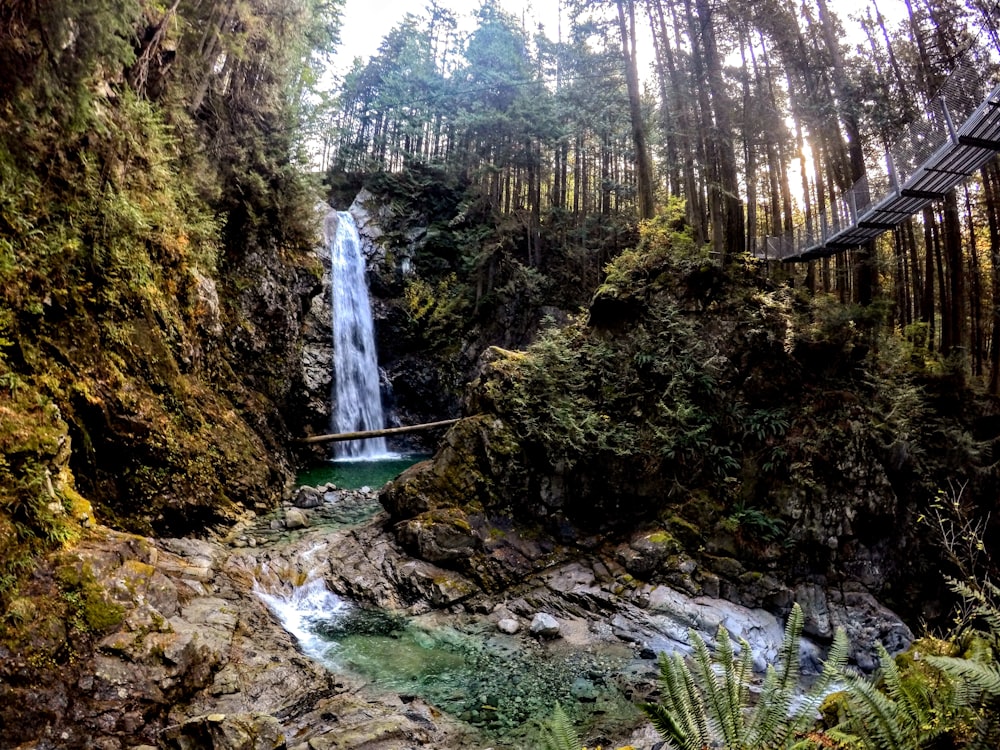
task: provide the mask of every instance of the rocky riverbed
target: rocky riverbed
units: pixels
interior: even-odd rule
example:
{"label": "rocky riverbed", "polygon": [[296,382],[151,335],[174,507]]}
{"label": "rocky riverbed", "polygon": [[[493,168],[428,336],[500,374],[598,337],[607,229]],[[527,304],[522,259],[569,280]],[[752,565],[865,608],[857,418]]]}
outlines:
{"label": "rocky riverbed", "polygon": [[[501,592],[486,593],[464,575],[409,556],[399,547],[373,492],[323,488],[301,492],[271,516],[245,520],[225,540],[151,540],[99,529],[51,562],[52,577],[36,576],[35,587],[72,579],[86,583],[77,587],[114,615],[77,631],[39,614],[0,648],[5,673],[0,746],[34,748],[226,748],[367,749],[526,747],[524,736],[550,709],[537,696],[580,708],[579,717],[603,716],[604,722],[581,718],[590,744],[631,741],[638,748],[651,747],[656,737],[646,728],[631,736],[628,702],[655,695],[655,653],[687,647],[689,627],[711,639],[720,623],[752,644],[758,668],[775,658],[783,624],[770,612],[644,583],[628,573],[613,554],[593,550],[586,555],[521,539],[522,551],[546,563],[538,572]],[[328,591],[352,603],[401,618],[390,638],[416,637],[424,646],[439,635],[486,679],[445,696],[410,687],[398,689],[362,671],[331,669],[306,655],[258,594],[285,597],[309,580],[321,580]],[[900,649],[912,638],[904,625],[862,590],[830,592],[816,587],[801,598],[814,635],[847,625],[856,642],[855,662],[866,665],[875,638]],[[825,643],[816,636],[804,648],[806,668],[817,668]],[[49,653],[45,643],[69,643],[73,654]]]}

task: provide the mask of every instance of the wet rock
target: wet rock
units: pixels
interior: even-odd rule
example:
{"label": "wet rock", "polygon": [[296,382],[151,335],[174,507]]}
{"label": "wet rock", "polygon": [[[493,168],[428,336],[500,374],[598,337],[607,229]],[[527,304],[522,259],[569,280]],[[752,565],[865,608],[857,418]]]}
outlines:
{"label": "wet rock", "polygon": [[309,509],[318,507],[322,505],[325,499],[323,492],[315,488],[304,486],[298,488],[292,498],[292,503],[296,508],[305,509]]}
{"label": "wet rock", "polygon": [[592,681],[582,677],[579,677],[573,681],[570,687],[570,695],[578,701],[582,702],[591,703],[596,702],[599,696],[599,691]]}
{"label": "wet rock", "polygon": [[447,571],[422,561],[410,561],[399,567],[396,575],[402,584],[409,584],[412,592],[439,608],[446,607],[461,601],[480,591],[472,582],[455,572]]}
{"label": "wet rock", "polygon": [[434,511],[430,511],[399,525],[397,532],[401,543],[408,549],[415,551],[419,557],[430,562],[467,561],[482,545],[481,541],[474,533],[464,513],[456,508],[442,508]]}
{"label": "wet rock", "polygon": [[227,714],[215,713],[193,718],[167,731],[164,738],[166,748],[180,750],[191,750],[196,747],[202,750],[277,750],[285,747],[285,740],[278,721],[272,716],[257,714]]}
{"label": "wet rock", "polygon": [[895,654],[907,648],[913,641],[912,631],[892,612],[878,602],[871,594],[864,590],[850,591],[829,590],[828,600],[830,621],[834,628],[843,627],[851,644],[849,657],[862,671],[871,672],[878,667],[878,658],[873,645],[880,642],[890,654]]}
{"label": "wet rock", "polygon": [[520,631],[521,626],[519,621],[517,619],[510,617],[500,619],[497,623],[497,628],[500,632],[511,635],[515,634]]}
{"label": "wet rock", "polygon": [[794,593],[795,599],[803,611],[804,619],[803,632],[808,635],[828,639],[832,637],[833,631],[826,595],[822,587],[816,584],[802,583],[797,586]]}
{"label": "wet rock", "polygon": [[309,520],[305,513],[300,508],[291,508],[286,511],[284,522],[287,529],[291,530],[305,528],[309,526]]}
{"label": "wet rock", "polygon": [[529,631],[533,636],[545,638],[557,638],[560,634],[561,628],[559,622],[553,617],[546,613],[538,613],[533,616]]}
{"label": "wet rock", "polygon": [[647,580],[654,574],[661,570],[670,556],[679,553],[682,548],[678,541],[665,529],[656,529],[652,531],[640,532],[632,537],[628,544],[619,548],[618,555],[619,562],[632,574]]}

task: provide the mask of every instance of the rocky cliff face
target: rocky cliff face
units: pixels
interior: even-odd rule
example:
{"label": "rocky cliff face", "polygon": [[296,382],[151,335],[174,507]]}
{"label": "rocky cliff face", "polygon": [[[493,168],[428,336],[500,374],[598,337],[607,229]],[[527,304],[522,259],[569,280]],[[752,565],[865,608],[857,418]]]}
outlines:
{"label": "rocky cliff face", "polygon": [[[915,617],[936,613],[933,600],[942,589],[939,555],[916,519],[934,500],[933,485],[954,468],[934,460],[940,430],[969,436],[974,426],[960,418],[934,416],[904,373],[887,372],[868,355],[870,343],[839,323],[833,335],[801,314],[806,310],[790,291],[771,290],[760,281],[649,247],[613,266],[591,306],[589,320],[552,332],[525,352],[491,351],[469,396],[466,419],[452,429],[432,462],[415,467],[383,491],[382,502],[393,517],[398,540],[414,554],[471,575],[486,588],[500,588],[540,563],[504,542],[506,528],[532,529],[536,539],[569,542],[587,550],[611,544],[614,557],[635,579],[785,614],[794,600],[814,602],[809,626],[819,638],[831,635],[828,612],[847,601],[886,599]],[[986,498],[993,481],[980,472],[979,492]],[[974,450],[963,459],[971,466],[979,464]]]}
{"label": "rocky cliff face", "polygon": [[366,694],[357,680],[330,672],[303,655],[253,591],[265,554],[235,550],[223,544],[185,539],[151,540],[101,529],[88,535],[75,549],[54,555],[14,600],[10,625],[0,642],[0,734],[4,747],[25,746],[43,750],[70,748],[113,750],[142,747],[169,749],[270,750],[287,747],[397,749],[415,746],[462,747],[466,731],[418,700]]}
{"label": "rocky cliff face", "polygon": [[[555,700],[605,713],[617,710],[608,693],[639,701],[656,695],[656,652],[687,651],[689,628],[711,639],[719,623],[751,644],[757,671],[776,659],[784,629],[773,613],[638,580],[628,570],[656,561],[663,540],[650,536],[634,539],[628,569],[621,551],[610,545],[581,557],[572,547],[542,541],[512,529],[493,529],[497,549],[517,550],[520,562],[495,556],[494,565],[509,566],[511,575],[502,593],[490,593],[476,583],[483,576],[471,567],[468,576],[448,569],[455,560],[443,553],[440,565],[411,557],[390,537],[383,513],[364,523],[343,523],[372,498],[343,491],[312,494],[305,510],[286,505],[279,514],[239,526],[225,543],[186,539],[153,540],[102,529],[89,533],[75,548],[52,555],[28,581],[9,609],[8,628],[0,640],[0,736],[7,745],[47,750],[55,748],[265,750],[405,750],[414,748],[533,747],[532,722],[548,715]],[[475,687],[451,684],[447,714],[408,691],[381,689],[344,670],[329,670],[305,655],[256,593],[290,597],[292,589],[316,578],[354,605],[386,608],[395,617],[419,618],[427,640],[432,632],[467,633],[499,652],[519,669],[492,668],[474,675]],[[866,670],[874,666],[874,639],[899,649],[912,637],[898,619],[859,590],[838,597],[816,587],[796,592],[810,619],[802,649],[805,674],[818,670],[824,645],[835,627],[845,627],[853,642],[853,659]],[[655,733],[640,731],[628,739],[636,748],[656,748]],[[619,717],[620,743],[625,742],[633,722]],[[413,664],[382,664],[383,670],[406,672]],[[481,732],[498,729],[502,713],[506,739]],[[548,663],[568,657],[569,673]],[[440,550],[457,549],[441,535]]]}

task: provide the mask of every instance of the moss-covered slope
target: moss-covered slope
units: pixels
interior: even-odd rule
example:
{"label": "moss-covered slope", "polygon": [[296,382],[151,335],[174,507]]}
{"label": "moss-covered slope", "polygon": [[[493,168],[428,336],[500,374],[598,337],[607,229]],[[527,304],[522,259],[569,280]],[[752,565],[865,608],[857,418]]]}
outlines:
{"label": "moss-covered slope", "polygon": [[[857,583],[906,607],[908,593],[939,581],[930,528],[917,521],[950,477],[974,477],[969,497],[990,498],[997,479],[972,435],[996,407],[967,391],[954,391],[954,377],[926,366],[927,353],[874,333],[878,310],[849,308],[803,297],[752,267],[722,268],[695,250],[682,226],[669,216],[645,226],[641,245],[613,262],[585,320],[549,330],[526,352],[493,351],[483,373],[470,390],[467,413],[479,415],[457,428],[433,462],[407,474],[383,494],[403,541],[422,554],[432,547],[429,530],[486,512],[578,544],[621,543],[620,558],[636,575],[715,595],[730,593],[746,603],[786,607],[789,588],[800,582]],[[964,408],[938,410],[937,392],[949,392]],[[480,532],[480,558],[488,557],[489,537]],[[471,570],[480,564],[474,557],[454,562]],[[916,571],[933,568],[934,574],[921,580]]]}
{"label": "moss-covered slope", "polygon": [[[290,113],[285,92],[307,47],[302,36],[311,21],[303,7],[288,8],[282,33],[268,25],[269,4],[179,3],[170,5],[113,0],[105,3],[7,3],[0,11],[0,55],[5,71],[0,94],[0,601],[14,588],[38,552],[71,539],[94,518],[119,528],[172,535],[204,533],[248,508],[265,509],[277,498],[288,475],[282,404],[294,385],[293,366],[303,304],[319,273],[309,251],[311,197],[291,162]],[[228,8],[229,20],[211,15]]]}

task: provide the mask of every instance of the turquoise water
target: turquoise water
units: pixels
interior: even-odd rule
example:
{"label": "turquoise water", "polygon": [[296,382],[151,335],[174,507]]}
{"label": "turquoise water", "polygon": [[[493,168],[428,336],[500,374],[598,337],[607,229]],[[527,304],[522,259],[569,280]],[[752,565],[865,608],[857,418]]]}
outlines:
{"label": "turquoise water", "polygon": [[610,649],[601,654],[533,643],[496,633],[492,628],[443,626],[377,611],[354,609],[327,620],[313,620],[308,629],[329,644],[320,658],[335,670],[343,670],[368,679],[377,689],[416,695],[495,738],[501,747],[524,749],[541,747],[539,731],[551,716],[557,701],[563,706],[583,734],[602,739],[638,722],[640,713],[621,693],[616,678],[629,659],[625,649]]}
{"label": "turquoise water", "polygon": [[340,460],[328,462],[306,469],[299,473],[296,481],[299,486],[318,486],[330,483],[345,489],[358,489],[365,486],[377,489],[393,479],[412,465],[430,456],[419,454],[387,459],[355,461]]}

